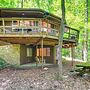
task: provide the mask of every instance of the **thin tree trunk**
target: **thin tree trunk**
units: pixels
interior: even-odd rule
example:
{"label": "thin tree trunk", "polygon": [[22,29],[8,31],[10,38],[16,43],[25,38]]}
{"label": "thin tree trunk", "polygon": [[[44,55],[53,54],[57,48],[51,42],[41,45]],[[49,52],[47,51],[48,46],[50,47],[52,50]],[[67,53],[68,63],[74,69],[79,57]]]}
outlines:
{"label": "thin tree trunk", "polygon": [[84,35],[84,39],[83,52],[83,57],[84,61],[87,61],[88,59],[88,0],[86,0],[86,4],[85,17],[86,15],[85,22],[85,28]]}
{"label": "thin tree trunk", "polygon": [[75,52],[74,54],[75,50],[75,46],[74,48],[72,43],[71,50],[71,55],[72,63],[71,64],[73,68],[74,62],[74,56]]}
{"label": "thin tree trunk", "polygon": [[62,77],[62,46],[63,40],[64,28],[64,24],[66,24],[65,15],[65,0],[61,0],[61,7],[62,13],[61,26],[59,33],[59,37],[58,50],[58,65],[59,73],[59,77]]}
{"label": "thin tree trunk", "polygon": [[61,4],[62,14],[63,23],[66,24],[65,13],[65,0],[61,0]]}
{"label": "thin tree trunk", "polygon": [[62,77],[62,46],[63,38],[64,28],[63,19],[61,19],[61,26],[59,34],[59,38],[58,49],[58,65],[59,73],[59,77]]}
{"label": "thin tree trunk", "polygon": [[21,8],[23,8],[24,0],[21,0]]}

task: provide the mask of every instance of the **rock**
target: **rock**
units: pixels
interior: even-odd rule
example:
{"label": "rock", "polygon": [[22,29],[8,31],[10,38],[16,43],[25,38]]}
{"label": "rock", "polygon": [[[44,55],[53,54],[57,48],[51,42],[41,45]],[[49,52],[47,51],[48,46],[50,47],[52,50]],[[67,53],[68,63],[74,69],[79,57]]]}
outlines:
{"label": "rock", "polygon": [[44,70],[48,70],[48,68],[46,67],[44,68],[42,69]]}

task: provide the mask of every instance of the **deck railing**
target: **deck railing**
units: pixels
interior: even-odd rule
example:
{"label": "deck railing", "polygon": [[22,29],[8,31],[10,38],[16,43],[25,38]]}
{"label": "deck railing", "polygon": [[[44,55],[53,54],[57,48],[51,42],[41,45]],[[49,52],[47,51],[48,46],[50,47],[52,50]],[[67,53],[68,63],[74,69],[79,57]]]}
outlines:
{"label": "deck railing", "polygon": [[20,26],[0,26],[0,34],[2,35],[3,34],[7,35],[20,34],[20,35],[27,34],[28,35],[33,34],[37,34],[38,35],[39,34],[48,35],[56,37],[58,37],[58,30],[50,28],[46,28],[37,26],[32,26],[28,27]]}
{"label": "deck railing", "polygon": [[[59,30],[58,30],[51,28],[40,26],[26,26],[22,25],[22,26],[17,25],[13,25],[13,22],[10,27],[10,25],[7,25],[6,27],[5,22],[6,21],[2,20],[2,25],[0,27],[0,35],[47,35],[55,37],[58,37],[59,33]],[[79,36],[79,31],[75,29],[71,28],[67,26],[65,26],[65,28],[63,38],[64,40],[78,42]]]}
{"label": "deck railing", "polygon": [[66,26],[65,25],[65,29],[63,39],[66,40],[71,41],[78,42],[79,36],[79,31],[70,27]]}

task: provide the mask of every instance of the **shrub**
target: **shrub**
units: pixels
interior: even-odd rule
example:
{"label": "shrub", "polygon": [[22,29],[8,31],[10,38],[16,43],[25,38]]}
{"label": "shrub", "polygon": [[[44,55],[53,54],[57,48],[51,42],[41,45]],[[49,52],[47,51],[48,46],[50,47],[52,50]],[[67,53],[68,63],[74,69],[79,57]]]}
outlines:
{"label": "shrub", "polygon": [[0,58],[0,69],[7,67],[8,65],[6,61],[4,59]]}

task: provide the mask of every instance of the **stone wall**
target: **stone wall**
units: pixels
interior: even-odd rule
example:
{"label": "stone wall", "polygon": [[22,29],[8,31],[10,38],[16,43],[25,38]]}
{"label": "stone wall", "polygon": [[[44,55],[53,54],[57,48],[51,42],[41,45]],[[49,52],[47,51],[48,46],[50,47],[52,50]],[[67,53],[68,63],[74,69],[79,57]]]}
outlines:
{"label": "stone wall", "polygon": [[20,45],[18,44],[10,44],[12,45],[8,45],[0,46],[0,58],[4,59],[7,63],[14,65],[20,65]]}

